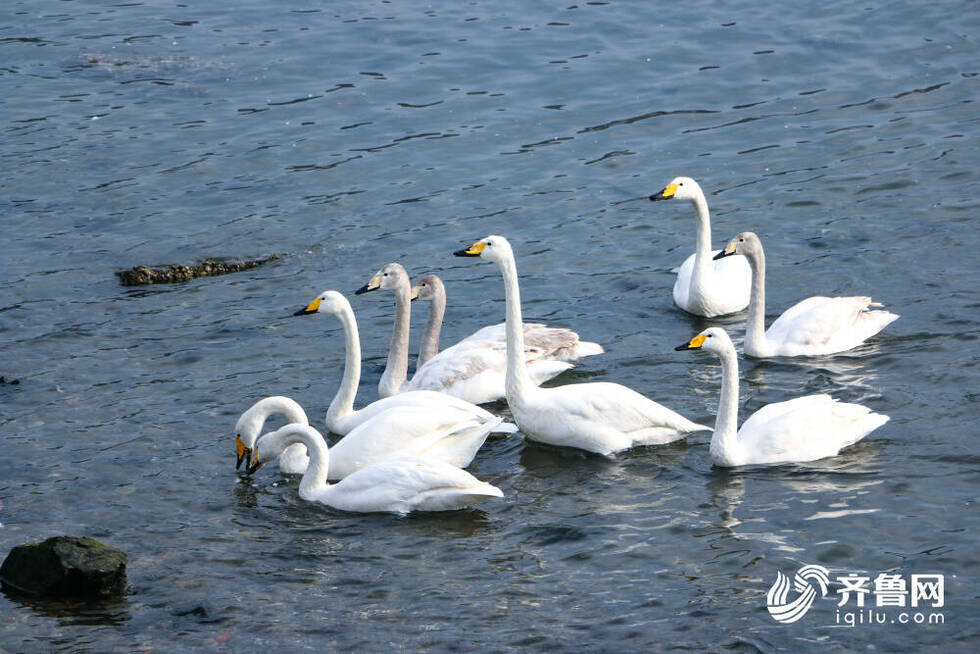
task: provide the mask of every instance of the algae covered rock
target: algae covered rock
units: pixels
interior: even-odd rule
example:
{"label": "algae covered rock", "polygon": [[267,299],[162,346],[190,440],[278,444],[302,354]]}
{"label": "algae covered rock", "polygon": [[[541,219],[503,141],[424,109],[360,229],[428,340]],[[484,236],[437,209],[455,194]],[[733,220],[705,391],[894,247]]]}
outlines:
{"label": "algae covered rock", "polygon": [[0,566],[0,580],[5,590],[45,597],[65,597],[104,598],[120,595],[125,591],[127,555],[119,550],[90,537],[59,536],[50,538],[40,543],[21,545],[13,548]]}
{"label": "algae covered rock", "polygon": [[123,286],[129,286],[183,282],[200,277],[215,276],[248,270],[279,258],[276,254],[262,259],[228,261],[213,259],[207,259],[195,265],[172,265],[156,268],[152,268],[145,266],[137,266],[127,270],[115,272]]}

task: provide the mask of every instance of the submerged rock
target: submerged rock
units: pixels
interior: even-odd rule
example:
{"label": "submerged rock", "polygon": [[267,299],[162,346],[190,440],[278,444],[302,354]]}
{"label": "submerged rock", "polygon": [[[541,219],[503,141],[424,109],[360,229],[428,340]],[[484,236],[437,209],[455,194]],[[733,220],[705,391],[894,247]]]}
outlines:
{"label": "submerged rock", "polygon": [[46,540],[41,543],[22,545],[13,548],[0,566],[0,582],[5,590],[39,596],[65,598],[71,597],[104,598],[120,595],[125,591],[127,554],[90,537],[58,536]]}
{"label": "submerged rock", "polygon": [[199,277],[222,275],[250,269],[279,258],[276,254],[263,259],[232,261],[221,261],[214,259],[207,259],[193,266],[173,265],[157,268],[152,268],[145,266],[136,266],[131,269],[115,272],[122,284],[126,286],[183,282]]}

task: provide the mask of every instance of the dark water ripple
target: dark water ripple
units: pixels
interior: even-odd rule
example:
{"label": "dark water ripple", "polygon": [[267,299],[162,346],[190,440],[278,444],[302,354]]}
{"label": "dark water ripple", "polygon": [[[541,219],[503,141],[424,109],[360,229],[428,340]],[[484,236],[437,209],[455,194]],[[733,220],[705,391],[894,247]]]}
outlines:
{"label": "dark water ripple", "polygon": [[[0,551],[57,533],[88,533],[129,551],[131,592],[116,606],[33,606],[0,596],[0,648],[12,651],[250,651],[288,649],[736,650],[968,648],[975,639],[977,431],[976,280],[978,13],[970,3],[855,3],[722,5],[700,1],[670,8],[632,3],[316,3],[69,3],[44,1],[0,7],[0,204],[4,235],[0,271],[0,375],[19,384],[0,384]],[[497,438],[475,460],[472,472],[504,489],[505,499],[446,516],[356,516],[308,505],[297,497],[297,480],[267,469],[249,479],[232,471],[230,430],[240,411],[265,394],[292,395],[319,424],[343,365],[339,325],[327,318],[293,321],[290,313],[327,287],[350,293],[386,261],[401,260],[413,275],[437,270],[450,288],[446,343],[502,316],[500,276],[491,266],[453,259],[448,253],[489,233],[506,233],[517,246],[527,316],[574,327],[609,350],[560,379],[624,382],[698,421],[711,421],[718,402],[717,362],[671,348],[709,324],[723,324],[741,342],[742,315],[710,322],[683,315],[670,304],[671,270],[692,250],[694,222],[688,207],[651,205],[643,199],[680,173],[700,179],[709,195],[716,244],[747,228],[763,236],[770,266],[769,319],[808,294],[870,294],[903,316],[884,333],[844,356],[798,361],[742,361],[743,414],[797,394],[827,392],[891,415],[887,426],[833,460],[775,469],[713,470],[705,435],[608,459]],[[837,626],[829,603],[789,626],[767,616],[764,597],[778,569],[787,574],[807,562],[846,572],[943,573],[946,581],[945,626]],[[136,264],[188,263],[207,256],[254,257],[272,252],[282,259],[236,275],[148,289],[122,289],[112,273]],[[355,298],[365,359],[360,402],[373,400],[390,330],[390,301]]]}

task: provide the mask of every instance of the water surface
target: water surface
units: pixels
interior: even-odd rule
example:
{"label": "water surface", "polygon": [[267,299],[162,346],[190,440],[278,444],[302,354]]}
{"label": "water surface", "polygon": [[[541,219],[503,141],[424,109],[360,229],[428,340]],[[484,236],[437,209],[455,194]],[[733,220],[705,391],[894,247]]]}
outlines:
{"label": "water surface", "polygon": [[[781,3],[585,3],[194,2],[9,2],[0,9],[3,255],[0,259],[0,372],[8,383],[0,385],[0,550],[61,533],[92,535],[129,552],[131,593],[114,606],[66,613],[0,596],[0,648],[18,651],[224,651],[378,649],[743,650],[973,648],[976,642],[977,338],[978,89],[980,17],[974,3],[826,2],[818,9]],[[693,250],[694,220],[689,205],[644,200],[681,173],[698,179],[708,192],[716,247],[742,229],[759,232],[768,252],[770,317],[808,294],[871,294],[902,318],[862,348],[830,358],[741,362],[743,416],[769,402],[824,391],[892,416],[890,423],[834,459],[798,466],[728,471],[711,467],[706,434],[608,459],[504,438],[490,441],[470,470],[503,490],[506,498],[453,514],[399,517],[341,514],[298,499],[298,480],[267,466],[251,479],[235,474],[231,430],[239,413],[266,394],[291,395],[319,425],[344,363],[339,324],[324,316],[295,320],[290,314],[327,288],[350,295],[384,264],[397,259],[414,275],[438,271],[450,289],[445,344],[503,317],[503,290],[496,267],[450,254],[491,232],[508,235],[517,251],[526,316],[575,329],[608,349],[556,380],[622,382],[699,422],[712,422],[718,399],[718,364],[710,356],[672,350],[708,324],[722,324],[740,338],[744,315],[706,322],[671,306],[671,271]],[[821,564],[837,574],[944,574],[945,625],[837,625],[831,598],[793,625],[777,625],[764,609],[777,570],[790,576],[802,564]],[[284,258],[252,271],[169,286],[122,288],[112,272],[137,264],[191,263],[207,256],[252,257],[275,253]],[[373,401],[390,333],[391,297],[353,297],[366,359],[358,403]]]}

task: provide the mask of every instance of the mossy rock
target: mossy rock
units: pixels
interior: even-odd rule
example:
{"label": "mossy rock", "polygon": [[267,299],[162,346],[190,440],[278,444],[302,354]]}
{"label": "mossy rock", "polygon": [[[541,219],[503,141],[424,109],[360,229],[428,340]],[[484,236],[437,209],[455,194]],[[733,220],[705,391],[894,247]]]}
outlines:
{"label": "mossy rock", "polygon": [[125,591],[127,555],[123,552],[90,537],[59,536],[50,538],[40,543],[21,545],[12,549],[0,567],[0,580],[5,590],[35,596],[54,598],[106,598],[120,595]]}
{"label": "mossy rock", "polygon": [[228,261],[213,259],[207,259],[195,265],[188,266],[182,265],[173,265],[155,268],[144,266],[137,266],[127,270],[115,272],[122,284],[126,286],[184,282],[199,277],[215,276],[237,272],[250,269],[279,258],[276,254],[263,259]]}

